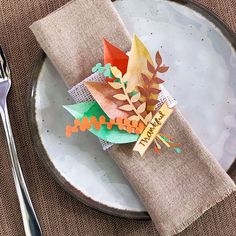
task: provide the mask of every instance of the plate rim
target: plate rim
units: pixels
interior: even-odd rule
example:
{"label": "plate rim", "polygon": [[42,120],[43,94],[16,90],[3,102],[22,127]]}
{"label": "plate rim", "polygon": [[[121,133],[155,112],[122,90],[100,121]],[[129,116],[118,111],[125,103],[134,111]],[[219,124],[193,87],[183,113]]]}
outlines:
{"label": "plate rim", "polygon": [[[39,54],[39,55],[35,62],[32,73],[30,82],[28,88],[28,97],[27,99],[29,106],[27,117],[30,128],[30,133],[33,144],[33,147],[39,158],[43,163],[47,170],[53,177],[60,186],[67,192],[76,199],[87,206],[104,213],[114,216],[131,219],[147,220],[151,218],[145,210],[140,212],[128,210],[123,210],[105,205],[105,204],[96,201],[87,196],[82,192],[69,183],[59,172],[51,161],[47,152],[41,140],[36,119],[35,106],[35,99],[37,84],[40,72],[43,65],[47,56],[41,48]],[[197,3],[192,0],[166,0],[170,2],[174,2],[185,6],[199,13],[205,17],[211,22],[215,24],[220,30],[226,38],[232,45],[236,51],[236,35],[226,23],[224,22],[216,15],[201,4]],[[236,161],[235,160],[227,172],[230,176],[235,171],[236,165]]]}

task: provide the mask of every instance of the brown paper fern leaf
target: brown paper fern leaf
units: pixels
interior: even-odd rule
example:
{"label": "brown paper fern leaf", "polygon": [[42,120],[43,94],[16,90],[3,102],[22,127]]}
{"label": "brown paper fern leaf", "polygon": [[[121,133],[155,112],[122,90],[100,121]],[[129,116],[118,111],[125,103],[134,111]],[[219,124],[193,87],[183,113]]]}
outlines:
{"label": "brown paper fern leaf", "polygon": [[141,74],[141,75],[143,82],[143,86],[138,86],[139,91],[142,96],[142,97],[146,103],[146,109],[147,113],[151,113],[150,112],[154,113],[156,104],[158,103],[158,98],[161,91],[158,86],[164,82],[164,81],[157,76],[157,73],[163,73],[165,72],[170,68],[162,64],[162,58],[159,52],[160,51],[157,51],[155,59],[156,63],[156,67],[154,67],[148,60],[147,62],[147,66],[148,70],[152,75],[153,76],[149,77],[145,74]]}

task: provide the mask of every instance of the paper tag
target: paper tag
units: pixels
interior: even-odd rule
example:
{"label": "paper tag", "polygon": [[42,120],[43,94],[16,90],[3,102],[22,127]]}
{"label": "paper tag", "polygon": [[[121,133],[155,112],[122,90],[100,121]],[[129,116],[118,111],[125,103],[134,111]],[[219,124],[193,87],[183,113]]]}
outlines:
{"label": "paper tag", "polygon": [[135,151],[139,152],[141,156],[143,156],[145,152],[154,140],[160,130],[171,114],[172,114],[173,110],[168,107],[166,103],[164,103],[160,109],[158,111],[151,121],[147,126],[141,135],[133,149]]}

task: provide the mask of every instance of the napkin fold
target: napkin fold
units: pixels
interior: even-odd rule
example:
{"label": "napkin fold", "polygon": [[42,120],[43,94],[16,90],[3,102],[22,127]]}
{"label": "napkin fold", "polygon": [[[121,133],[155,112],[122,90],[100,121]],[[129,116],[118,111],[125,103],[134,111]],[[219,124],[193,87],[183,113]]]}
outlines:
{"label": "napkin fold", "polygon": [[[165,149],[157,156],[150,147],[143,158],[140,158],[138,153],[132,151],[134,144],[114,145],[107,151],[121,169],[124,174],[139,196],[150,215],[160,234],[167,236],[177,234],[183,230],[210,208],[222,200],[236,190],[235,184],[205,147],[203,146],[179,111],[175,111],[171,116],[163,127],[162,132],[167,133],[172,136],[177,138],[178,142],[182,144],[182,154],[175,154],[173,150]],[[103,61],[103,52],[102,37],[107,38],[111,43],[115,44],[125,51],[130,50],[131,44],[130,37],[125,27],[118,14],[109,0],[89,0],[85,1],[75,0],[44,18],[32,24],[31,28],[41,46],[62,76],[69,89],[90,75],[91,68],[97,63]]]}

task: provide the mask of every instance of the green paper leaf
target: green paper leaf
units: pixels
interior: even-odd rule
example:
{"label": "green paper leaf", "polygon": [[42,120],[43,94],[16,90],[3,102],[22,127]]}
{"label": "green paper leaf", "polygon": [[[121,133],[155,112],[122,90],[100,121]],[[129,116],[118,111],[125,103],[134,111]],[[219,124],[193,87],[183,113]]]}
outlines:
{"label": "green paper leaf", "polygon": [[[179,147],[178,147],[174,148],[174,149],[177,154],[180,154],[182,151],[183,150]],[[170,142],[172,141],[167,138],[163,136],[161,136],[165,141]]]}
{"label": "green paper leaf", "polygon": [[[133,134],[131,134],[123,130],[119,130],[117,126],[115,125],[114,124],[111,130],[107,129],[106,125],[102,125],[100,129],[96,130],[93,126],[89,131],[98,137],[108,142],[110,142],[116,144],[131,143],[137,141],[139,137],[139,135]],[[92,101],[90,102],[79,103],[72,105],[62,106],[76,119],[80,119],[80,120],[84,117],[88,117],[89,120],[92,116],[95,116],[98,120],[100,116],[105,116],[107,121],[110,119],[108,117],[101,108],[96,101]]]}
{"label": "green paper leaf", "polygon": [[114,77],[110,69],[106,69],[104,73],[102,74],[106,77],[113,78]]}
{"label": "green paper leaf", "polygon": [[106,70],[107,69],[110,69],[111,68],[111,64],[109,63],[105,65]]}
{"label": "green paper leaf", "polygon": [[102,73],[104,72],[105,68],[103,67],[99,67],[97,71],[97,72],[101,74]]}
{"label": "green paper leaf", "polygon": [[92,69],[93,74],[94,73],[98,71],[99,69],[100,67],[101,69],[102,65],[101,63],[97,63]]}
{"label": "green paper leaf", "polygon": [[180,154],[182,151],[182,149],[180,148],[174,148],[176,152],[176,153]]}

